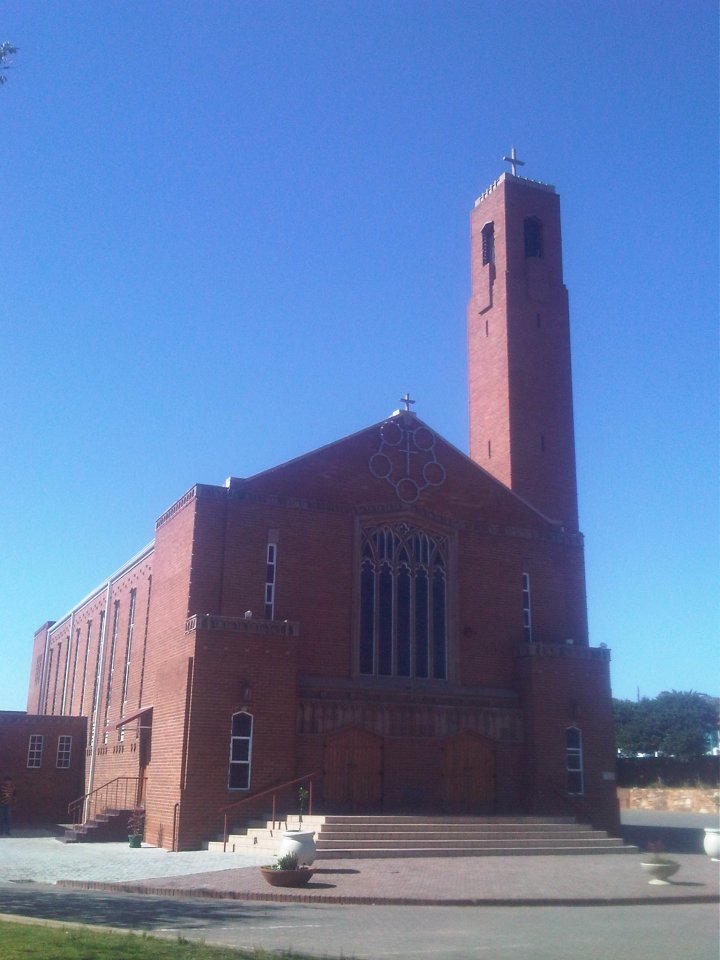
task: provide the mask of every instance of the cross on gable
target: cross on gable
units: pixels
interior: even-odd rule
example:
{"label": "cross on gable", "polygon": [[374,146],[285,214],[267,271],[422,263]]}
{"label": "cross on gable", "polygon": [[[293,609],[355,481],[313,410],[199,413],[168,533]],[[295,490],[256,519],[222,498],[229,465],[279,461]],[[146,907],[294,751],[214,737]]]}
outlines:
{"label": "cross on gable", "polygon": [[400,398],[401,402],[405,404],[405,411],[410,413],[410,407],[415,404],[415,400],[410,398],[409,392],[406,391],[406,394]]}
{"label": "cross on gable", "polygon": [[512,167],[512,175],[517,177],[517,166],[521,166],[525,165],[525,162],[518,159],[517,157],[516,150],[514,146],[512,146],[510,156],[504,156],[503,160],[510,163]]}

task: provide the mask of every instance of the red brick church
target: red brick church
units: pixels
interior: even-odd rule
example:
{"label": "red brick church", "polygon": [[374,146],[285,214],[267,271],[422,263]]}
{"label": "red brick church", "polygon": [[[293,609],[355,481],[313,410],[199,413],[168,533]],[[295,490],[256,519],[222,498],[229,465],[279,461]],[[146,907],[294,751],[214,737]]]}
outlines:
{"label": "red brick church", "polygon": [[56,622],[46,624],[35,635],[28,713],[88,717],[84,788],[88,794],[117,777],[139,777],[145,785],[146,840],[177,849],[195,849],[222,829],[222,807],[313,771],[316,812],[445,812],[575,814],[602,829],[617,830],[608,649],[588,644],[582,535],[578,530],[568,307],[562,272],[559,198],[552,186],[505,173],[479,198],[472,213],[472,289],[468,312],[470,457],[454,447],[413,411],[407,395],[401,410],[351,436],[249,478],[192,487],[157,520],[154,540]]}

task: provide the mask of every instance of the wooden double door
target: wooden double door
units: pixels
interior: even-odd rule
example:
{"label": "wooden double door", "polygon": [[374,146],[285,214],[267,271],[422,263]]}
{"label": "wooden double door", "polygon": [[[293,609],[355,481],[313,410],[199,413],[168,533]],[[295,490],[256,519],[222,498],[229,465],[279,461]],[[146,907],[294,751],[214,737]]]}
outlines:
{"label": "wooden double door", "polygon": [[[493,742],[476,733],[467,731],[449,737],[440,742],[428,742],[426,771],[416,785],[424,799],[422,806],[442,813],[491,814],[495,805],[495,754]],[[378,813],[384,809],[384,784],[387,777],[391,793],[400,793],[396,779],[402,776],[400,772],[385,768],[383,738],[363,728],[349,727],[328,735],[325,741],[324,760],[324,799],[328,811],[347,813]]]}
{"label": "wooden double door", "polygon": [[350,727],[329,735],[325,742],[324,796],[327,809],[334,812],[353,813],[370,813],[382,811],[383,802],[383,738],[365,729]]}
{"label": "wooden double door", "polygon": [[441,805],[443,813],[489,814],[493,812],[495,804],[495,753],[492,741],[470,730],[445,739],[441,747],[440,792]]}

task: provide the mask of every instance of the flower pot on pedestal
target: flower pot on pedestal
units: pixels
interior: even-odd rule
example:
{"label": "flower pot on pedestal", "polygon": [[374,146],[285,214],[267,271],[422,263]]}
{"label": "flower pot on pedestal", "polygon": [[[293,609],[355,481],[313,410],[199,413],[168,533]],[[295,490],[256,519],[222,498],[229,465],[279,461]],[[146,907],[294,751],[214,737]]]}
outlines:
{"label": "flower pot on pedestal", "polygon": [[659,860],[641,861],[641,867],[646,873],[650,874],[651,878],[647,883],[655,885],[666,885],[670,882],[668,878],[676,873],[680,869],[680,864],[674,861],[666,859]]}
{"label": "flower pot on pedestal", "polygon": [[281,858],[288,854],[295,854],[297,857],[298,866],[311,866],[314,861],[316,852],[316,847],[314,839],[314,831],[292,830],[288,830],[283,833],[278,855]]}
{"label": "flower pot on pedestal", "polygon": [[716,861],[720,860],[720,828],[705,828],[705,835],[703,841],[703,846],[706,853],[712,860]]}

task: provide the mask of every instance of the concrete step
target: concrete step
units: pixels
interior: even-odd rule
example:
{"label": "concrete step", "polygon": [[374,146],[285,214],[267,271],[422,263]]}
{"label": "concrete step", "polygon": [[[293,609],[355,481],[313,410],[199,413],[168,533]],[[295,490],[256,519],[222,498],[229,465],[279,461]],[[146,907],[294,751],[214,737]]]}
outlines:
{"label": "concrete step", "polygon": [[536,824],[576,824],[576,818],[568,817],[488,815],[484,816],[472,815],[366,815],[349,815],[327,814],[322,819],[325,824],[377,824],[432,823],[445,825],[460,824],[519,824],[525,826],[530,826]]}
{"label": "concrete step", "polygon": [[526,839],[549,837],[576,839],[589,839],[606,836],[603,832],[580,828],[574,830],[565,828],[547,828],[528,831],[517,828],[511,829],[479,827],[475,829],[470,827],[460,830],[443,830],[434,824],[432,829],[427,826],[420,825],[415,828],[409,826],[396,829],[370,829],[362,830],[328,826],[322,828],[322,838],[361,838],[384,839],[398,838],[407,840],[415,838],[459,840],[476,838],[483,839]]}
{"label": "concrete step", "polygon": [[431,857],[524,856],[551,856],[619,854],[636,854],[640,850],[635,846],[596,846],[583,844],[565,848],[558,848],[554,846],[536,847],[519,846],[515,847],[490,847],[480,851],[466,849],[430,849],[423,847],[401,849],[390,847],[368,850],[359,850],[341,849],[329,851],[318,851],[316,860]]}
{"label": "concrete step", "polygon": [[622,845],[622,840],[603,836],[585,839],[548,837],[538,838],[488,839],[469,838],[465,839],[458,839],[418,837],[403,839],[396,836],[383,839],[366,838],[351,840],[344,838],[333,839],[322,836],[316,840],[316,849],[325,850],[342,848],[351,849],[375,849],[390,846],[398,848],[422,846],[428,848],[460,849],[464,847],[477,850],[491,847],[504,848],[514,848],[520,846],[531,848],[553,846],[557,848],[564,848],[581,845],[604,846],[615,846]]}
{"label": "concrete step", "polygon": [[[316,832],[317,859],[379,857],[466,856],[555,854],[632,852],[637,848],[625,848],[621,841],[567,817],[407,816],[369,816],[327,815],[323,817],[304,818],[303,827]],[[230,852],[277,853],[286,823],[264,822],[261,826],[256,821],[244,831],[230,834],[225,849]],[[208,849],[215,852],[223,852],[223,842],[209,842]]]}

